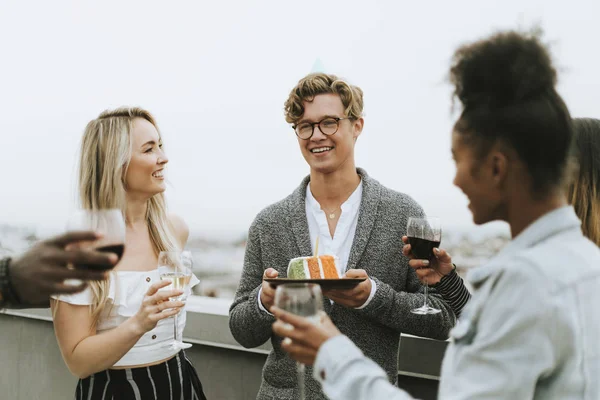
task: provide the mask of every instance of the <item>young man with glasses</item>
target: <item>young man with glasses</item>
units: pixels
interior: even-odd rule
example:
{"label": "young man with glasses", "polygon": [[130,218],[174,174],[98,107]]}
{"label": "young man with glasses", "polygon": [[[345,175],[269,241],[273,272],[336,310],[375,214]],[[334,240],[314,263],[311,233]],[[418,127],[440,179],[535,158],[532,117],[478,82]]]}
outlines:
{"label": "young man with glasses", "polygon": [[[274,289],[262,278],[284,276],[290,259],[313,254],[315,242],[319,237],[319,254],[336,254],[347,277],[369,278],[351,290],[324,290],[324,309],[341,331],[387,372],[390,382],[396,382],[399,336],[401,332],[438,339],[446,339],[455,319],[451,309],[433,292],[430,303],[443,311],[435,315],[419,316],[409,311],[423,304],[422,287],[414,271],[408,265],[408,259],[402,255],[402,236],[406,234],[407,217],[424,215],[421,207],[410,197],[386,188],[354,165],[354,146],[364,127],[362,90],[332,75],[317,73],[302,78],[291,92],[285,104],[286,119],[293,127],[302,153],[310,168],[310,174],[291,195],[261,211],[250,227],[242,276],[230,313],[230,328],[237,341],[246,347],[256,347],[271,339],[273,351],[268,355],[258,399],[297,399],[297,382],[294,363],[281,349],[281,339],[272,334],[271,326],[275,319],[269,311],[274,301]],[[306,398],[321,399],[326,398],[308,368],[306,375]]]}

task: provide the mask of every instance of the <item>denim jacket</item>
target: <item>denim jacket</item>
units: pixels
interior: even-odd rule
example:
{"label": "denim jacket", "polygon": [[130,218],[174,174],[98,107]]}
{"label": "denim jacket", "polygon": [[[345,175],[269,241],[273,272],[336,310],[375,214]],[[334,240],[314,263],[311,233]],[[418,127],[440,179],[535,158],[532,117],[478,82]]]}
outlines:
{"label": "denim jacket", "polygon": [[[566,400],[573,399],[600,400],[600,281],[600,249],[582,235],[579,221],[572,207],[564,207],[546,214],[533,223],[514,239],[489,263],[471,272],[468,278],[474,288],[473,297],[462,313],[461,322],[451,331],[451,341],[444,359],[440,381],[439,399],[529,399]],[[314,372],[330,399],[410,399],[409,395],[388,384],[374,364],[365,359],[349,341],[338,337],[326,342],[317,356]]]}

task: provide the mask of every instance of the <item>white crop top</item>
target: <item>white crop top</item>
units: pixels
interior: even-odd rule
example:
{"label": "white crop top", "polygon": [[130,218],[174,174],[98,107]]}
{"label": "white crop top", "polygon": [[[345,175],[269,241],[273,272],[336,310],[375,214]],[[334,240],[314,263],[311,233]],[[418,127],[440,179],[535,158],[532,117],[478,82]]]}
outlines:
{"label": "white crop top", "polygon": [[[98,334],[116,327],[138,312],[142,301],[149,287],[160,280],[158,269],[149,271],[117,271],[110,274],[110,286],[107,303],[100,316],[96,330]],[[167,318],[159,321],[155,328],[145,333],[131,349],[114,365],[119,367],[146,364],[166,359],[176,354],[178,350],[172,350],[168,348],[174,337],[174,318]],[[92,305],[92,293],[89,287],[82,292],[70,295],[51,296],[53,298],[73,305]],[[183,332],[186,321],[186,305],[178,316],[179,331]],[[192,287],[199,283],[197,276],[193,275],[187,290],[189,296]]]}

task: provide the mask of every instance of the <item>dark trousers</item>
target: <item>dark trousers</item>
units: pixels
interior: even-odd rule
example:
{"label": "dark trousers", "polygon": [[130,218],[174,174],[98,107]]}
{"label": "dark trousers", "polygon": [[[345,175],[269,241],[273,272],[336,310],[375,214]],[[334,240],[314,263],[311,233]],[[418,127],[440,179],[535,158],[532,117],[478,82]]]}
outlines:
{"label": "dark trousers", "polygon": [[78,382],[75,395],[75,400],[206,400],[201,383],[195,369],[182,350],[174,357],[160,364],[147,367],[115,370],[107,370],[96,373]]}

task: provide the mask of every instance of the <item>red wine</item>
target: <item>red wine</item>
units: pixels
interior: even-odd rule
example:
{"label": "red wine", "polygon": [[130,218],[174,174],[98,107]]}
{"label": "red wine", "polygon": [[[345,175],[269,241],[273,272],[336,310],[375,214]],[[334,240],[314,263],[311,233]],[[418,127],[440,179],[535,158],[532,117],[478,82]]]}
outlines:
{"label": "red wine", "polygon": [[[111,245],[103,246],[93,249],[96,251],[104,252],[108,252],[116,254],[119,261],[123,255],[124,249],[124,244],[118,244],[116,245]],[[77,265],[77,268],[85,269],[102,270],[106,270],[111,269],[115,266],[109,265],[94,265],[88,264],[90,265]]]}
{"label": "red wine", "polygon": [[441,241],[433,241],[409,236],[408,241],[411,246],[411,251],[415,258],[420,259],[424,259],[429,260],[434,258],[433,249],[439,247]]}

